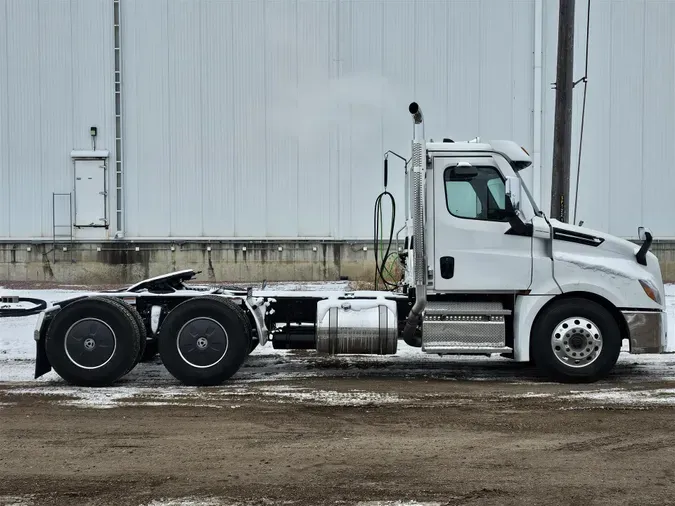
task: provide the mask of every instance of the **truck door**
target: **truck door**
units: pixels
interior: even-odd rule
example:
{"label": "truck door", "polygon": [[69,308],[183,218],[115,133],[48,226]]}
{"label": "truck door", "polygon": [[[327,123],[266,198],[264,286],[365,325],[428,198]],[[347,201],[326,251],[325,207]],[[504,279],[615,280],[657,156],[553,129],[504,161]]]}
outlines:
{"label": "truck door", "polygon": [[532,273],[531,235],[516,235],[509,224],[512,211],[506,204],[505,189],[504,165],[498,162],[491,156],[433,158],[433,255],[428,255],[429,263],[433,262],[435,290],[446,292],[509,292],[525,290],[530,286]]}

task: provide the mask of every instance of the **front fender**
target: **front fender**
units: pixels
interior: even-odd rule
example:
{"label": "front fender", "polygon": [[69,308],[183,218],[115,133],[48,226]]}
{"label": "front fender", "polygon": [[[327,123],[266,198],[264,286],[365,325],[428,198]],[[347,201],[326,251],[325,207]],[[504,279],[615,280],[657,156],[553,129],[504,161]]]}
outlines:
{"label": "front fender", "polygon": [[514,308],[514,360],[520,362],[526,362],[530,360],[530,345],[532,326],[540,311],[552,300],[570,293],[587,294],[604,299],[617,308],[621,308],[621,300],[615,294],[601,287],[582,282],[570,282],[560,286],[562,293],[551,285],[549,293],[541,293],[537,295],[523,295],[517,297]]}

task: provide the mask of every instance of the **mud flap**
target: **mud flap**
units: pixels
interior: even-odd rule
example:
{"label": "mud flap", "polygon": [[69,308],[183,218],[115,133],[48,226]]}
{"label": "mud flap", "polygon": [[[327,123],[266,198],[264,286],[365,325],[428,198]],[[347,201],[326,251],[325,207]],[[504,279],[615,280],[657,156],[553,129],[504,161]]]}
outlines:
{"label": "mud flap", "polygon": [[52,368],[46,353],[45,346],[45,341],[44,336],[41,336],[39,340],[36,343],[36,352],[35,375],[35,379],[36,379],[52,370]]}
{"label": "mud flap", "polygon": [[36,379],[52,370],[51,364],[47,355],[45,345],[47,333],[51,322],[53,318],[61,309],[59,305],[56,305],[44,311],[39,315],[34,332],[34,338],[36,342],[36,350],[35,371],[34,378]]}

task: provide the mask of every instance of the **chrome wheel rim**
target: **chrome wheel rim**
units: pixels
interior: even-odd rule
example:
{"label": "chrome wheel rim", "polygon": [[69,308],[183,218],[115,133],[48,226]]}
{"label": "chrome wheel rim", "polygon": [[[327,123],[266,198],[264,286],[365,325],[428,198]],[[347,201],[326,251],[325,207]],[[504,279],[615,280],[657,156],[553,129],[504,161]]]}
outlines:
{"label": "chrome wheel rim", "polygon": [[579,368],[586,367],[595,362],[602,352],[603,338],[599,328],[589,319],[581,317],[572,317],[564,320],[557,325],[551,336],[551,345],[554,354],[559,361],[568,367]]}
{"label": "chrome wheel rim", "polygon": [[176,344],[179,355],[189,365],[196,368],[206,368],[214,366],[222,360],[227,353],[229,342],[227,333],[222,325],[212,318],[204,317],[198,317],[190,320],[183,325],[177,335]]}
{"label": "chrome wheel rim", "polygon": [[82,369],[93,370],[105,366],[114,356],[116,348],[116,335],[110,326],[102,320],[94,318],[84,318],[72,324],[65,334],[64,341],[64,347],[66,355],[71,362]]}

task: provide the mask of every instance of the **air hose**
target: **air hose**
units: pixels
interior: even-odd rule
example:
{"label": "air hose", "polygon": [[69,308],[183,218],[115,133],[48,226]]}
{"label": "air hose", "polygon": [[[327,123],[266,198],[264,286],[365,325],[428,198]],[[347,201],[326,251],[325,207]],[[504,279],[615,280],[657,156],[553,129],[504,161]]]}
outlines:
{"label": "air hose", "polygon": [[[396,206],[394,196],[385,189],[376,199],[375,203],[374,218],[374,234],[376,274],[375,281],[375,288],[377,291],[380,281],[386,290],[393,290],[397,288],[398,284],[390,279],[393,278],[390,268],[387,267],[387,263],[392,255],[391,248],[394,234]],[[382,236],[382,201],[385,197],[389,198],[392,208],[389,235],[385,250],[384,243]],[[385,274],[389,274],[390,280],[386,279]]]}
{"label": "air hose", "polygon": [[[391,271],[397,260],[398,251],[391,251],[394,235],[394,231],[396,216],[396,204],[395,199],[391,193],[387,191],[388,179],[388,155],[391,154],[399,158],[405,163],[407,168],[407,162],[405,158],[392,151],[388,151],[384,157],[384,190],[376,199],[374,213],[374,239],[376,271],[375,282],[375,289],[377,290],[381,282],[386,290],[392,291],[398,288],[398,283],[395,279],[395,274]],[[389,227],[389,235],[385,246],[383,235],[384,230],[383,226],[382,205],[382,201],[387,197],[391,204],[391,215]]]}
{"label": "air hose", "polygon": [[[23,317],[38,314],[42,311],[47,308],[47,302],[41,299],[11,296],[10,296],[8,297],[0,297],[0,318],[11,317]],[[13,307],[14,305],[19,303],[29,303],[35,305],[32,307]]]}

